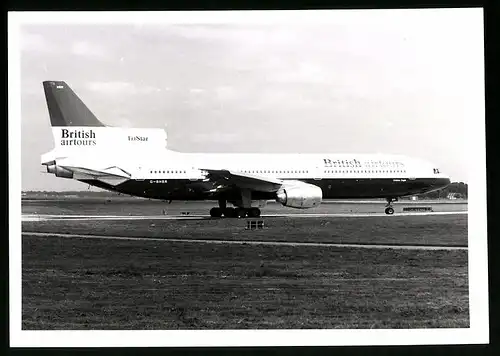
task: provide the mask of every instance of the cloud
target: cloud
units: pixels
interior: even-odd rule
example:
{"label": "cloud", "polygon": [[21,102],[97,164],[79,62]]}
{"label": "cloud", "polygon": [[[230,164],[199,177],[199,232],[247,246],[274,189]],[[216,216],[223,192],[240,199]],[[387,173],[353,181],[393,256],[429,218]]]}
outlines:
{"label": "cloud", "polygon": [[108,55],[106,50],[102,46],[86,41],[79,41],[74,43],[71,47],[71,52],[76,55],[83,56],[98,58],[106,58]]}
{"label": "cloud", "polygon": [[[273,69],[268,71],[267,80],[282,83],[306,83],[331,84],[331,74],[326,71],[321,65],[308,61],[304,61],[295,64],[293,62]],[[275,66],[275,63],[271,62],[271,66]]]}
{"label": "cloud", "polygon": [[193,39],[198,39],[210,41],[228,41],[238,43],[244,46],[261,45],[283,45],[296,43],[299,37],[297,31],[291,31],[289,27],[271,26],[265,26],[261,28],[257,27],[252,28],[240,26],[208,25],[189,25],[185,26],[173,26],[169,29],[184,38]]}
{"label": "cloud", "polygon": [[190,137],[190,141],[199,143],[203,142],[203,143],[207,142],[214,143],[212,142],[225,143],[230,143],[238,141],[238,135],[234,133],[228,133],[217,132],[213,133],[203,133],[193,134],[191,138]]}
{"label": "cloud", "polygon": [[108,95],[128,95],[147,94],[158,91],[160,89],[149,86],[139,86],[132,83],[127,82],[115,81],[109,81],[107,82],[90,82],[86,84],[87,88],[93,91]]}
{"label": "cloud", "polygon": [[38,34],[25,33],[21,37],[21,49],[22,51],[45,52],[49,52],[54,50],[54,45],[46,41],[46,40],[42,35]]}
{"label": "cloud", "polygon": [[133,123],[130,119],[123,117],[116,117],[113,123],[118,127],[129,128],[133,128],[135,127],[135,123]]}
{"label": "cloud", "polygon": [[216,88],[215,89],[215,93],[219,101],[220,100],[232,100],[237,98],[237,93],[233,87],[229,86],[220,86]]}

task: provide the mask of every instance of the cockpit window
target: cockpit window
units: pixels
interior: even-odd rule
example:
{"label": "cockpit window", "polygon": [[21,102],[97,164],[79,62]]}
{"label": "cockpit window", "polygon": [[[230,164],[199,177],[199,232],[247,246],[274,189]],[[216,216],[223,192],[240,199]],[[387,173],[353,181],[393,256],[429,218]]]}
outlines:
{"label": "cockpit window", "polygon": [[439,174],[440,172],[438,168],[434,168],[434,170],[433,168],[434,174]]}

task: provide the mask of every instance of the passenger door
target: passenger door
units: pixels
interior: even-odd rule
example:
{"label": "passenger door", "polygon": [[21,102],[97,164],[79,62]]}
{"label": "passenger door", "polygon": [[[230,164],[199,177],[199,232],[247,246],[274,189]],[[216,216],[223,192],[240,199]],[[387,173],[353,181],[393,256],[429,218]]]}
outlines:
{"label": "passenger door", "polygon": [[318,166],[315,166],[312,173],[313,173],[313,179],[317,181],[322,180],[322,178],[324,175],[324,168],[317,165]]}

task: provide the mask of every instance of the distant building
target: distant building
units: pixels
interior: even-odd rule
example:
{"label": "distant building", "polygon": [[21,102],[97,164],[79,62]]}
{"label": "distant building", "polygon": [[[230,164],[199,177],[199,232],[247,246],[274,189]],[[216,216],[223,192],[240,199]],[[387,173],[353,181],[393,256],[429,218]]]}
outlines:
{"label": "distant building", "polygon": [[457,198],[457,193],[450,193],[447,195],[447,199],[454,200],[458,199]]}
{"label": "distant building", "polygon": [[410,200],[414,201],[418,200],[418,196],[412,196],[411,195]]}

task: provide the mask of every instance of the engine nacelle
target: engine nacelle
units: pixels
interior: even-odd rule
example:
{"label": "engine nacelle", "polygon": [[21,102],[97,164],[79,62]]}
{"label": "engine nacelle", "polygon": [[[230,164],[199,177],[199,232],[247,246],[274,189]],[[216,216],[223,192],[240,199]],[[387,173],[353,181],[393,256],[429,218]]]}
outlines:
{"label": "engine nacelle", "polygon": [[47,172],[55,174],[56,177],[69,178],[73,178],[73,172],[67,169],[54,164],[55,165],[47,165]]}
{"label": "engine nacelle", "polygon": [[285,206],[301,209],[313,208],[319,206],[322,200],[322,191],[320,187],[298,181],[297,181],[284,184],[278,191],[276,201]]}

